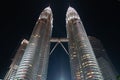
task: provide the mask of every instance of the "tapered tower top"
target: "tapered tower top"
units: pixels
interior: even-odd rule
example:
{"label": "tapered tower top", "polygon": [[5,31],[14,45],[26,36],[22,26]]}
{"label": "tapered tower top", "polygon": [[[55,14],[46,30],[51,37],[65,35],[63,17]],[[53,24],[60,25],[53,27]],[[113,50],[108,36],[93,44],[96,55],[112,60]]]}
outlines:
{"label": "tapered tower top", "polygon": [[21,43],[21,44],[25,43],[28,44],[30,42],[28,40],[24,39],[23,40]]}
{"label": "tapered tower top", "polygon": [[50,16],[51,21],[53,18],[53,16],[52,11],[50,7],[51,6],[49,6],[45,8],[40,15],[39,18],[40,20],[41,18],[48,19]]}
{"label": "tapered tower top", "polygon": [[52,12],[51,8],[50,7],[50,6],[47,7],[43,10],[46,11],[51,14]]}
{"label": "tapered tower top", "polygon": [[72,19],[80,19],[80,18],[77,12],[74,8],[70,7],[69,7],[66,14],[66,20],[67,22]]}

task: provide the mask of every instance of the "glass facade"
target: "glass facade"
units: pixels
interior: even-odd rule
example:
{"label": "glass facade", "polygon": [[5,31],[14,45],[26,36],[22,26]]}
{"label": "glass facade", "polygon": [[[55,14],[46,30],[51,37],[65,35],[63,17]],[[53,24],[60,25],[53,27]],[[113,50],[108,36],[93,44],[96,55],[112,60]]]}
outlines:
{"label": "glass facade", "polygon": [[25,50],[28,43],[28,41],[24,39],[21,43],[21,44],[18,50],[17,51],[17,52],[10,66],[10,68],[5,77],[4,80],[13,80],[15,77],[18,67],[23,56]]}
{"label": "glass facade", "polygon": [[108,56],[105,49],[104,48],[100,40],[94,37],[90,36],[89,35],[89,39],[93,49],[96,57],[101,70],[104,78],[106,80],[116,80],[116,76],[118,75],[118,72],[116,71],[114,66]]}
{"label": "glass facade", "polygon": [[[66,16],[66,24],[67,34],[67,38],[63,39],[49,39],[51,38],[52,28],[53,24],[52,26],[53,19],[52,16],[52,12],[50,8],[51,7],[48,7],[44,9],[40,15],[37,22],[36,23],[28,43],[28,41],[27,40],[23,40],[19,49],[10,67],[10,69],[6,75],[4,80],[46,80],[47,75],[47,71],[49,58],[50,42],[57,42],[61,44],[62,46],[61,42],[68,42],[69,52],[69,54],[65,48],[64,48],[69,55],[70,59],[70,64],[71,70],[72,80],[116,80],[115,78],[116,74],[111,65],[110,61],[105,52],[99,41],[94,38],[90,37],[87,36],[86,32],[78,14],[72,7],[69,7]],[[92,48],[91,46],[92,43]]]}
{"label": "glass facade", "polygon": [[79,16],[75,10],[73,8],[69,7],[66,15],[66,22],[67,34],[69,41],[69,49],[70,61],[71,67],[72,79],[75,80],[103,80],[103,78],[100,70],[95,56],[89,41],[87,35],[85,31],[82,23]]}
{"label": "glass facade", "polygon": [[36,24],[33,31],[26,49],[21,62],[17,71],[16,75],[16,79],[29,80],[46,80],[47,73],[47,69],[49,56],[50,38],[52,30],[52,12],[50,8],[51,7],[48,7],[44,9],[41,14],[37,22],[36,23]]}

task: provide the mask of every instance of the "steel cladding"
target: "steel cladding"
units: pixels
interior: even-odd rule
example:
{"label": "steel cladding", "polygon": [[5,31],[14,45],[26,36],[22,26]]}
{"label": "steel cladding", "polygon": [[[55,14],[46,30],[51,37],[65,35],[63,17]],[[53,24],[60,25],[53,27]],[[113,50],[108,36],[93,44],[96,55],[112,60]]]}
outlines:
{"label": "steel cladding", "polygon": [[51,7],[48,7],[44,9],[41,14],[35,26],[29,41],[29,43],[26,49],[21,62],[18,69],[16,76],[16,79],[29,80],[46,80],[47,73],[47,69],[49,56],[50,38],[52,30],[52,20],[53,20],[52,16],[52,12],[50,8]]}
{"label": "steel cladding", "polygon": [[103,78],[97,62],[93,51],[87,36],[86,32],[78,14],[72,7],[69,7],[66,15],[66,24],[67,32],[67,36],[69,40],[69,50],[70,60],[72,80],[103,80]]}

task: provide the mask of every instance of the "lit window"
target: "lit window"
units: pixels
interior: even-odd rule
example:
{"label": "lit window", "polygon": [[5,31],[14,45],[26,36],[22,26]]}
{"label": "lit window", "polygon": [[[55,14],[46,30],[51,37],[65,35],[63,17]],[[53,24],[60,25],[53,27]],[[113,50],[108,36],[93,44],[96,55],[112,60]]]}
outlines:
{"label": "lit window", "polygon": [[84,47],[87,47],[87,45],[84,45]]}
{"label": "lit window", "polygon": [[81,37],[81,40],[85,40],[85,38],[83,37]]}
{"label": "lit window", "polygon": [[76,54],[76,52],[73,52],[73,54]]}
{"label": "lit window", "polygon": [[31,66],[33,65],[29,64],[30,67],[33,67]]}
{"label": "lit window", "polygon": [[73,55],[73,57],[76,57],[76,55]]}
{"label": "lit window", "polygon": [[31,43],[30,45],[35,45],[35,43]]}
{"label": "lit window", "polygon": [[78,74],[75,76],[79,77],[81,75]]}
{"label": "lit window", "polygon": [[91,75],[89,76],[87,77],[90,78],[93,76]]}
{"label": "lit window", "polygon": [[38,37],[39,39],[40,35],[36,34],[37,35],[31,35],[36,38]]}
{"label": "lit window", "polygon": [[38,77],[41,77],[43,75],[38,75]]}

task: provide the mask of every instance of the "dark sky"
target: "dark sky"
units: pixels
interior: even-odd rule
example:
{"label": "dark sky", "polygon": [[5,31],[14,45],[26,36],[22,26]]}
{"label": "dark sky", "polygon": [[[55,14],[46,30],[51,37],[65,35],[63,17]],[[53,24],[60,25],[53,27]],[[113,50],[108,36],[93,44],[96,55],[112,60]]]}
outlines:
{"label": "dark sky", "polygon": [[[34,28],[35,23],[37,20],[39,15],[44,8],[50,5],[52,9],[53,13],[54,20],[53,37],[66,37],[65,22],[65,17],[66,11],[69,5],[70,5],[75,8],[80,16],[85,28],[88,35],[94,36],[101,40],[111,60],[115,66],[115,67],[119,72],[120,74],[120,57],[119,59],[120,53],[120,27],[120,0],[112,1],[114,0],[11,0],[6,0],[2,1],[2,0],[0,2],[0,52],[0,78],[4,78],[3,77],[8,69],[11,62],[11,60],[14,56],[19,45],[23,38],[29,39],[30,36],[33,28]],[[62,46],[58,46],[58,47],[50,57],[50,59],[48,71],[48,75],[49,79],[47,80],[61,80],[70,80],[69,60],[68,56],[67,55],[61,47]]]}

